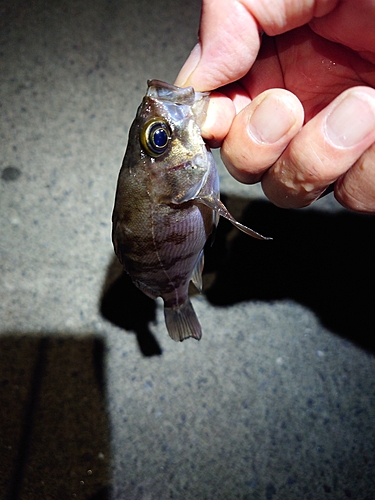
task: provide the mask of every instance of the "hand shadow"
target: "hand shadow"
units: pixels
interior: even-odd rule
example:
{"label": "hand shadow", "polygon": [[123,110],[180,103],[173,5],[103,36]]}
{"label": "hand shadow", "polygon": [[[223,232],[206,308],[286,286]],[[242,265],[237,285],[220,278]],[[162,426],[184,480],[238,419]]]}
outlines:
{"label": "hand shadow", "polygon": [[155,321],[156,315],[156,303],[137,288],[135,286],[128,275],[124,272],[115,255],[108,269],[102,297],[100,303],[100,312],[103,317],[115,325],[126,330],[134,331],[139,345],[140,350],[144,356],[148,357],[156,355],[161,355],[162,351],[157,341],[149,329],[149,323]]}
{"label": "hand shadow", "polygon": [[272,236],[274,241],[258,241],[238,231],[229,244],[224,236],[228,231],[228,225],[221,219],[214,247],[206,253],[206,269],[211,272],[216,268],[217,273],[213,284],[205,293],[212,304],[223,306],[250,300],[272,301],[288,298],[306,306],[315,312],[324,326],[364,348],[374,352],[375,315],[374,298],[375,266],[375,218],[342,210],[337,213],[329,213],[312,209],[294,210],[280,209],[265,201],[256,201],[248,204],[240,221],[267,236]]}

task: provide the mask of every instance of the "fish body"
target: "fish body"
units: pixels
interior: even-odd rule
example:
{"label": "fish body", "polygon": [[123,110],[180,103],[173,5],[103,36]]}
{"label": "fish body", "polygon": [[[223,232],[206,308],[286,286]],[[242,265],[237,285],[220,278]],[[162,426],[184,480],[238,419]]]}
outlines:
{"label": "fish body", "polygon": [[219,178],[213,155],[201,137],[200,126],[204,122],[209,97],[208,93],[195,93],[193,87],[181,88],[156,80],[150,80],[148,84],[148,89],[129,132],[128,144],[119,177],[112,219],[113,224],[112,235],[115,253],[136,286],[152,298],[162,297],[164,304],[164,312],[167,329],[172,339],[179,341],[192,337],[199,340],[202,334],[201,327],[188,296],[188,289],[190,280],[201,291],[204,256],[203,251],[205,243],[215,228],[221,215],[227,218],[241,230],[257,238],[266,239],[238,222],[231,216],[219,198]]}

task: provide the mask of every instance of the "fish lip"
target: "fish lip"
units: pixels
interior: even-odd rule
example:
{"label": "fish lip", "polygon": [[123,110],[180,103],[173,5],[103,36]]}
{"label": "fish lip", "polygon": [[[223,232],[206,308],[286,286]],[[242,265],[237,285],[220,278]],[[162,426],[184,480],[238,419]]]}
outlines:
{"label": "fish lip", "polygon": [[168,171],[177,171],[182,169],[193,165],[193,163],[189,160],[185,162],[178,165],[175,165],[168,168]]}
{"label": "fish lip", "polygon": [[204,156],[203,158],[200,154],[196,154],[192,159],[189,159],[184,162],[177,165],[174,165],[167,168],[168,171],[177,171],[181,170],[185,168],[193,168],[191,169],[197,168],[201,168],[205,166],[204,164],[202,166],[202,162],[204,163]]}

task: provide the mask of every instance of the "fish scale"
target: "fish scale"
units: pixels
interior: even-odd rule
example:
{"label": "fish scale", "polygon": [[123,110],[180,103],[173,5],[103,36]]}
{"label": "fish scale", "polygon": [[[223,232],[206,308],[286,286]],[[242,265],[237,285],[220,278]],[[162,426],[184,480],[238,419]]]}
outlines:
{"label": "fish scale", "polygon": [[119,175],[112,219],[112,236],[115,253],[136,286],[152,298],[162,297],[164,304],[164,313],[167,329],[171,338],[179,342],[190,337],[200,340],[202,333],[201,327],[188,296],[189,281],[193,281],[197,288],[201,289],[204,245],[216,226],[220,216],[227,218],[240,230],[258,239],[268,239],[236,221],[219,199],[219,180],[214,158],[201,137],[200,127],[205,118],[209,97],[208,93],[195,93],[193,88],[182,88],[157,80],[151,80],[130,130],[127,148]]}

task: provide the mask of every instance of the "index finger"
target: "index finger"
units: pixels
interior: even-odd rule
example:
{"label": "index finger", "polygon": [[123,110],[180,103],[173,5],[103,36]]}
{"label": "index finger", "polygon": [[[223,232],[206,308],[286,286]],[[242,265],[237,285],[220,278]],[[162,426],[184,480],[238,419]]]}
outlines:
{"label": "index finger", "polygon": [[175,83],[179,86],[193,86],[196,91],[210,91],[237,80],[246,74],[255,60],[260,46],[260,36],[257,22],[250,12],[239,1],[203,0],[200,26],[199,31],[199,41],[192,51],[188,59],[178,75]]}

